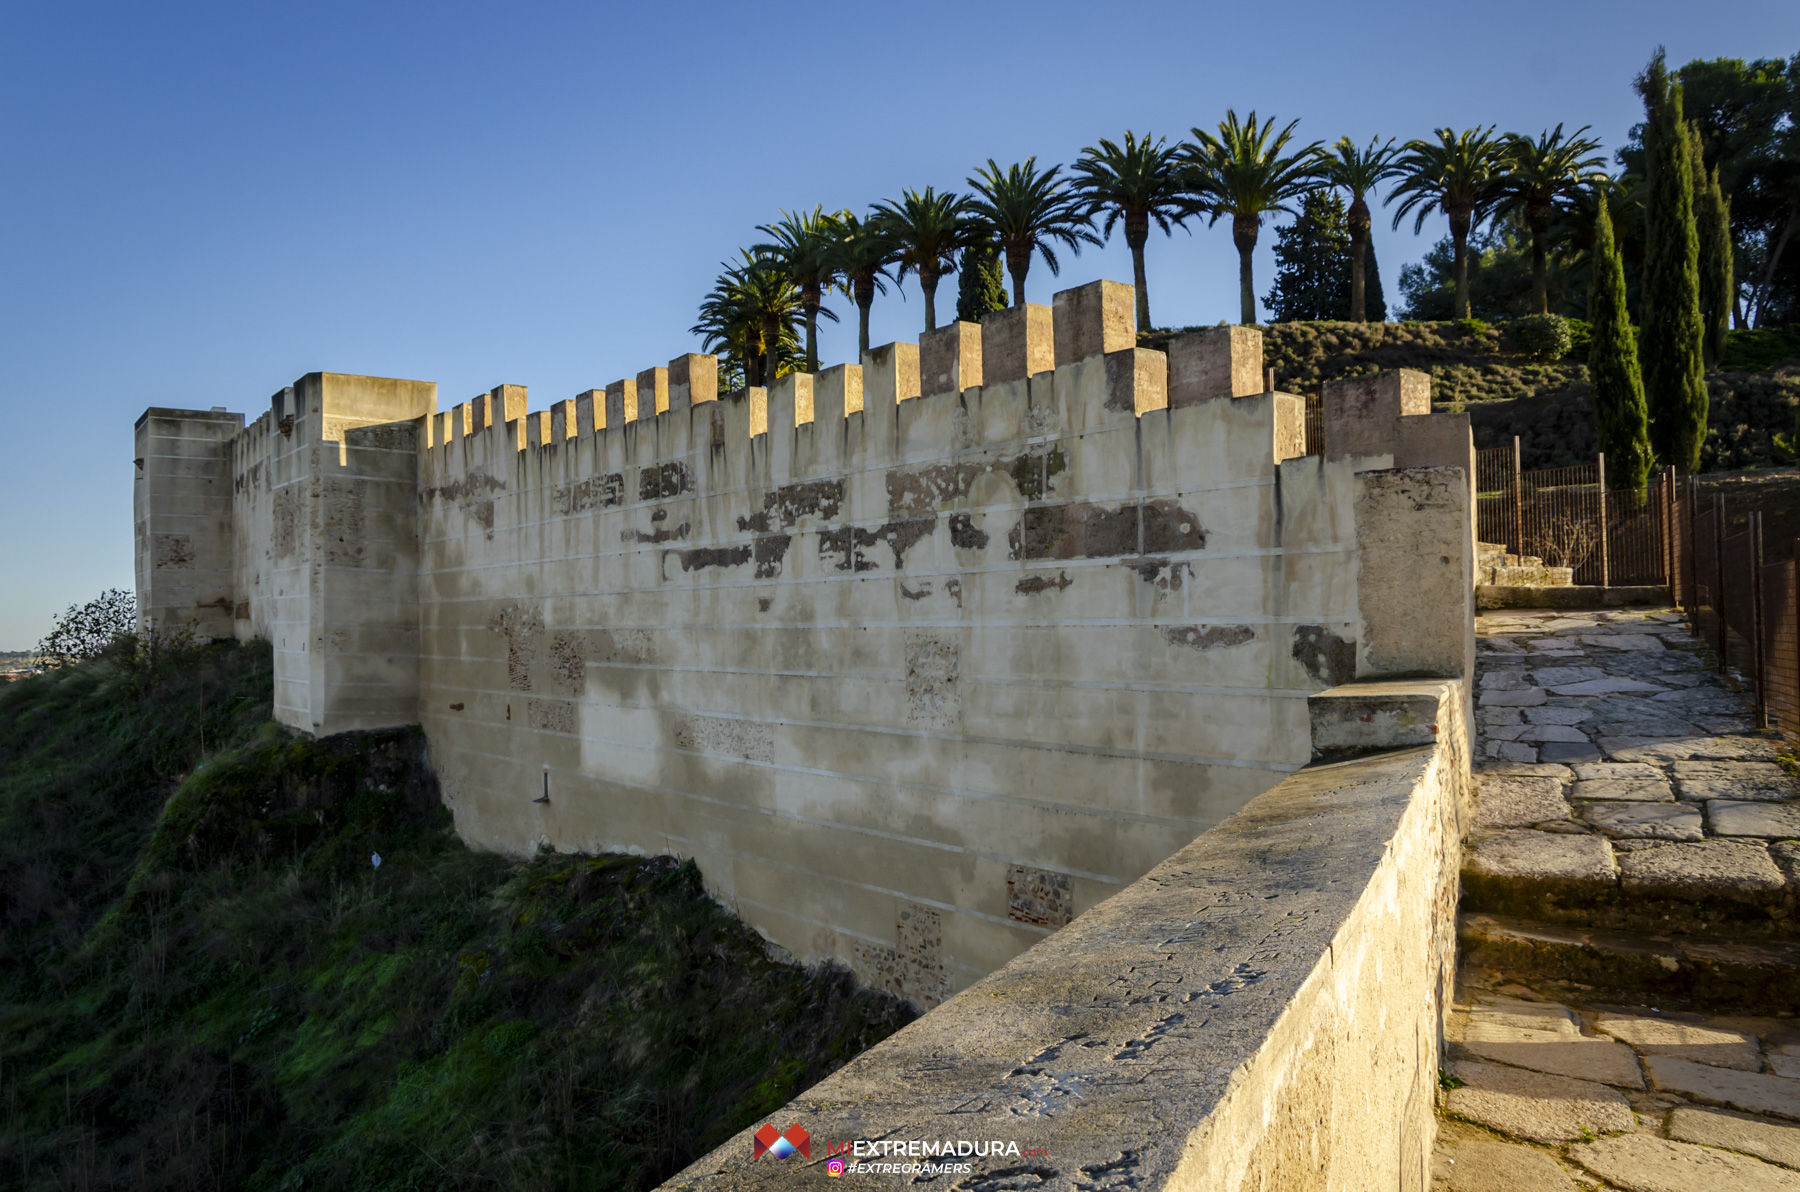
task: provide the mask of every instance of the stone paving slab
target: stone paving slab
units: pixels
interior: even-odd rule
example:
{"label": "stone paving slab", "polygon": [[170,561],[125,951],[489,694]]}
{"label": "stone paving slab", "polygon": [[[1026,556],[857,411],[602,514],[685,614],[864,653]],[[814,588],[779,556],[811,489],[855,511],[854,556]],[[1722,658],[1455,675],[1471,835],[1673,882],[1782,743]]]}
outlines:
{"label": "stone paving slab", "polygon": [[1685,799],[1702,800],[1715,798],[1773,800],[1789,799],[1800,793],[1800,784],[1773,762],[1738,761],[1678,761],[1670,767],[1679,797]]}
{"label": "stone paving slab", "polygon": [[1449,1073],[1465,1085],[1447,1092],[1449,1111],[1515,1137],[1551,1144],[1571,1142],[1589,1135],[1632,1130],[1636,1124],[1629,1104],[1620,1093],[1604,1085],[1574,1078],[1526,1071],[1490,1063],[1458,1060],[1448,1064]]}
{"label": "stone paving slab", "polygon": [[1551,1155],[1535,1148],[1487,1139],[1442,1139],[1434,1154],[1433,1187],[1436,1192],[1576,1192],[1577,1186]]}
{"label": "stone paving slab", "polygon": [[1697,843],[1678,843],[1618,854],[1621,887],[1627,894],[1674,899],[1724,898],[1737,901],[1757,902],[1782,891],[1787,881],[1762,845],[1741,841],[1709,840]]}
{"label": "stone paving slab", "polygon": [[1585,805],[1581,812],[1582,818],[1610,837],[1634,839],[1651,839],[1698,842],[1705,838],[1702,816],[1693,805],[1670,802],[1609,802]]}
{"label": "stone paving slab", "polygon": [[1705,804],[1708,827],[1714,835],[1729,837],[1755,837],[1789,840],[1800,838],[1800,805],[1768,802],[1743,802],[1724,799],[1715,799]]}
{"label": "stone paving slab", "polygon": [[1672,1139],[1744,1153],[1791,1168],[1800,1168],[1800,1127],[1770,1123],[1750,1116],[1727,1111],[1682,1107],[1671,1111],[1667,1131]]}
{"label": "stone paving slab", "polygon": [[1793,1174],[1748,1156],[1642,1134],[1633,1134],[1572,1146],[1568,1153],[1573,1161],[1625,1192],[1791,1192],[1800,1187]]}
{"label": "stone paving slab", "polygon": [[1632,1015],[1601,1013],[1596,1020],[1596,1030],[1649,1055],[1662,1055],[1737,1070],[1754,1072],[1762,1070],[1762,1061],[1756,1039],[1742,1033],[1700,1023]]}
{"label": "stone paving slab", "polygon": [[1573,889],[1608,889],[1617,883],[1612,850],[1607,841],[1597,836],[1570,836],[1545,833],[1527,829],[1502,831],[1475,842],[1465,861],[1465,871],[1497,880],[1525,882],[1555,882]]}
{"label": "stone paving slab", "polygon": [[1576,782],[1569,796],[1575,801],[1609,800],[1643,802],[1669,802],[1675,799],[1668,780],[1659,777],[1644,779],[1595,779]]}
{"label": "stone paving slab", "polygon": [[1476,822],[1479,827],[1498,828],[1528,827],[1549,820],[1567,818],[1570,809],[1562,794],[1562,782],[1550,777],[1504,776],[1480,776],[1477,781],[1476,798]]}
{"label": "stone paving slab", "polygon": [[1646,1055],[1643,1062],[1653,1085],[1658,1089],[1682,1093],[1699,1101],[1751,1112],[1800,1120],[1800,1081],[1769,1074],[1737,1071],[1670,1056]]}

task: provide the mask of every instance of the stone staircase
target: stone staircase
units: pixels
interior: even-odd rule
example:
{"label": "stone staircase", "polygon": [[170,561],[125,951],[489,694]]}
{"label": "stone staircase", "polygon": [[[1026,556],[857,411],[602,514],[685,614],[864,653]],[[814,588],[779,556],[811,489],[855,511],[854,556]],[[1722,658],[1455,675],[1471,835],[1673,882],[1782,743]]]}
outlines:
{"label": "stone staircase", "polygon": [[1667,590],[1659,586],[1613,586],[1575,585],[1573,568],[1547,565],[1540,557],[1508,553],[1504,544],[1477,542],[1476,577],[1477,608],[1486,610],[1516,608],[1564,608],[1579,609],[1658,604],[1667,600]]}
{"label": "stone staircase", "polygon": [[1573,584],[1573,568],[1546,565],[1540,557],[1509,554],[1503,544],[1477,542],[1476,586],[1507,587],[1532,587],[1569,586]]}

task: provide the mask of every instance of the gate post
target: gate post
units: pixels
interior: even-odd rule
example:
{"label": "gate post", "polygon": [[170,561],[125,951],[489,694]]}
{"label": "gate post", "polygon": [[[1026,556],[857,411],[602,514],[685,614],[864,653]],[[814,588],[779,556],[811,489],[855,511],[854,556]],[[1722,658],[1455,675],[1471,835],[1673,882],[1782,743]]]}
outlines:
{"label": "gate post", "polygon": [[1766,688],[1765,641],[1766,626],[1763,606],[1762,547],[1762,512],[1758,510],[1751,514],[1750,529],[1751,575],[1752,591],[1751,595],[1752,639],[1754,654],[1754,679],[1756,688],[1755,721],[1758,728],[1766,728],[1768,721],[1768,704]]}
{"label": "gate post", "polygon": [[1609,586],[1609,572],[1607,520],[1607,495],[1604,453],[1597,453],[1597,485],[1600,574],[1600,584],[1603,588]]}
{"label": "gate post", "polygon": [[1726,616],[1725,561],[1724,553],[1725,535],[1725,522],[1723,492],[1715,494],[1713,527],[1715,544],[1715,587],[1712,600],[1718,628],[1717,641],[1720,674],[1728,672],[1728,629]]}
{"label": "gate post", "polygon": [[1522,483],[1521,452],[1520,437],[1515,435],[1513,439],[1512,468],[1512,484],[1514,535],[1514,553],[1522,558],[1526,552],[1523,534]]}

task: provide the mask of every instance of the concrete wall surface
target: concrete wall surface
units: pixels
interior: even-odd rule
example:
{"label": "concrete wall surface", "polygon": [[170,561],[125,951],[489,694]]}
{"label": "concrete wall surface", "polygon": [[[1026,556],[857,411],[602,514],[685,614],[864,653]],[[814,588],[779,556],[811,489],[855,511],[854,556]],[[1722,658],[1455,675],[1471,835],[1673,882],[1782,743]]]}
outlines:
{"label": "concrete wall surface", "polygon": [[864,1162],[930,1162],[919,1142],[980,1141],[988,1154],[954,1158],[967,1173],[880,1173],[893,1182],[964,1188],[1281,1190],[1425,1189],[1430,1185],[1434,1089],[1454,970],[1454,916],[1461,837],[1468,813],[1468,727],[1461,681],[1416,681],[1344,686],[1317,699],[1344,705],[1315,719],[1338,724],[1348,708],[1403,704],[1409,726],[1424,708],[1436,709],[1429,743],[1301,769],[1058,933],[870,1050],[770,1118],[778,1131],[797,1125],[810,1134],[811,1158],[753,1158],[752,1130],[719,1147],[664,1186],[701,1191],[792,1187],[795,1180],[821,1178],[835,1144],[859,1140],[903,1147],[899,1155],[862,1154]]}

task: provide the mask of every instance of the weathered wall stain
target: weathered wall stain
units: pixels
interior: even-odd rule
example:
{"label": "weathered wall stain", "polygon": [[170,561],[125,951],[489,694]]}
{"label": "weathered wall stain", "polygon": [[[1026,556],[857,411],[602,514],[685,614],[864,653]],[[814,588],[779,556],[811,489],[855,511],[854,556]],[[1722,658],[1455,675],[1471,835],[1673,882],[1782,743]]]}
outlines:
{"label": "weathered wall stain", "polygon": [[575,731],[576,720],[573,703],[561,700],[543,700],[533,699],[527,701],[527,722],[531,728],[543,731],[570,733]]}
{"label": "weathered wall stain", "polygon": [[1083,501],[1066,505],[1028,508],[1008,536],[1010,555],[1013,560],[1045,558],[1065,559],[1107,557],[1203,549],[1206,535],[1196,515],[1172,500],[1156,500],[1137,504],[1127,504],[1115,509]]}
{"label": "weathered wall stain", "polygon": [[765,494],[761,511],[737,519],[737,529],[766,532],[773,528],[790,528],[803,516],[812,516],[828,522],[837,517],[844,495],[844,484],[840,478],[787,485]]}
{"label": "weathered wall stain", "polygon": [[1015,587],[1016,592],[1020,594],[1035,594],[1050,590],[1060,591],[1069,587],[1073,582],[1065,572],[1059,572],[1055,578],[1039,575],[1029,576],[1018,581]]}
{"label": "weathered wall stain", "polygon": [[671,498],[694,490],[694,476],[687,464],[681,461],[673,461],[662,464],[641,468],[639,472],[639,500],[650,501]]}
{"label": "weathered wall stain", "polygon": [[[325,561],[330,564],[350,566],[363,566],[368,563],[366,544],[366,520],[362,485],[344,480],[326,480],[323,493],[323,540]],[[386,566],[386,559],[376,561]]]}
{"label": "weathered wall stain", "polygon": [[1309,675],[1325,687],[1337,686],[1355,679],[1356,665],[1356,643],[1352,640],[1346,640],[1320,625],[1297,625],[1294,629],[1292,656]]}
{"label": "weathered wall stain", "polygon": [[550,646],[550,670],[552,687],[561,694],[576,696],[583,695],[585,684],[586,656],[589,650],[586,636],[579,631],[559,631],[552,636]]}
{"label": "weathered wall stain", "polygon": [[624,482],[621,474],[616,472],[589,478],[575,483],[555,486],[552,493],[552,507],[555,513],[562,516],[620,505],[624,499]]}
{"label": "weathered wall stain", "polygon": [[989,472],[998,472],[1009,477],[1020,495],[1028,500],[1040,499],[1052,490],[1052,478],[1067,470],[1067,457],[1059,446],[1044,454],[1030,453],[983,462],[960,462],[936,464],[917,469],[889,471],[886,476],[890,513],[904,513],[934,510],[945,503],[967,498],[976,479]]}
{"label": "weathered wall stain", "polygon": [[679,556],[683,573],[711,567],[734,567],[749,561],[752,555],[752,545],[745,544],[731,547],[705,547],[667,552]]}
{"label": "weathered wall stain", "polygon": [[982,529],[974,525],[971,516],[964,512],[950,515],[949,526],[952,545],[959,549],[985,549],[989,542],[989,535]]}
{"label": "weathered wall stain", "polygon": [[1125,565],[1136,573],[1145,582],[1164,592],[1181,590],[1185,579],[1193,578],[1194,570],[1192,562],[1163,558],[1152,558],[1140,560],[1126,560]]}
{"label": "weathered wall stain", "polygon": [[920,590],[915,591],[908,588],[904,582],[900,582],[897,587],[903,599],[915,602],[929,597],[932,593],[932,586],[928,581],[922,584]]}
{"label": "weathered wall stain", "polygon": [[754,576],[760,579],[771,579],[780,575],[783,561],[791,543],[791,536],[786,534],[766,534],[757,537],[754,542],[753,556],[755,563]]}
{"label": "weathered wall stain", "polygon": [[305,493],[299,485],[290,485],[275,493],[272,504],[272,547],[275,559],[288,560],[297,557],[305,515]]}
{"label": "weathered wall stain", "polygon": [[506,482],[479,471],[472,471],[445,485],[425,488],[422,495],[424,502],[429,503],[441,500],[453,503],[459,510],[482,526],[491,539],[495,516],[493,494],[507,489]]}
{"label": "weathered wall stain", "polygon": [[195,554],[190,536],[182,534],[165,534],[154,535],[152,547],[152,566],[159,568],[187,569],[193,566]]}
{"label": "weathered wall stain", "polygon": [[838,556],[837,570],[862,572],[876,569],[878,565],[864,554],[865,549],[881,542],[887,543],[894,553],[896,570],[903,570],[905,552],[931,533],[937,521],[936,513],[886,523],[873,530],[852,526],[821,532],[819,550],[821,556]]}
{"label": "weathered wall stain", "polygon": [[684,522],[672,529],[660,527],[650,532],[633,529],[621,532],[621,541],[628,543],[647,544],[658,544],[686,539],[691,528],[690,523]]}
{"label": "weathered wall stain", "polygon": [[1201,626],[1172,626],[1164,628],[1163,637],[1172,645],[1184,646],[1200,651],[1243,644],[1255,639],[1255,630],[1251,625],[1233,625]]}

